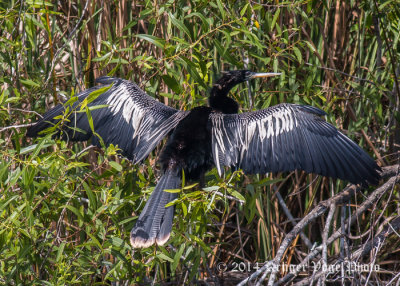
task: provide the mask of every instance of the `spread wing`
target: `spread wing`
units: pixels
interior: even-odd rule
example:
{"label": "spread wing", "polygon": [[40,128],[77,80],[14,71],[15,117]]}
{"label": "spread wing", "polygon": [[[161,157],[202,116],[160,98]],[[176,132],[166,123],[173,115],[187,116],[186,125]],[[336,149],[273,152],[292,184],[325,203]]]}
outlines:
{"label": "spread wing", "polygon": [[[109,89],[101,94],[86,106],[90,109],[94,131],[99,134],[106,145],[112,144],[117,145],[122,150],[122,154],[136,163],[144,160],[155,147],[188,113],[167,106],[150,97],[135,84],[129,81],[108,77],[101,77],[96,81],[104,85],[94,87],[84,91],[78,95],[78,101],[69,106],[59,105],[48,111],[41,120],[28,129],[27,136],[32,137],[38,136],[41,131],[57,124],[58,133],[65,139],[76,141],[83,141],[92,138],[92,144],[100,146],[99,138],[93,135],[86,112],[80,108],[79,104],[86,99],[89,99],[91,94],[108,85],[112,85]],[[71,111],[63,124],[58,124],[66,110]]]}
{"label": "spread wing", "polygon": [[297,170],[303,170],[307,172],[347,180],[353,183],[370,184],[377,184],[379,180],[379,168],[373,159],[360,148],[357,144],[341,133],[333,126],[320,117],[325,114],[322,110],[309,106],[290,104],[281,104],[270,108],[253,112],[238,114],[228,114],[212,113],[209,118],[212,132],[212,146],[214,162],[221,175],[224,166],[240,168],[246,173],[254,173],[281,172]]}

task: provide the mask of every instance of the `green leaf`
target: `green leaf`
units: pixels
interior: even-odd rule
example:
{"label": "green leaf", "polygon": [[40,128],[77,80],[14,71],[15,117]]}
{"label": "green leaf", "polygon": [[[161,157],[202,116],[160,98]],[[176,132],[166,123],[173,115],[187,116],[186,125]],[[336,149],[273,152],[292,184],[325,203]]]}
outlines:
{"label": "green leaf", "polygon": [[[167,207],[175,205],[178,200],[176,199],[166,204],[165,207]],[[172,190],[167,190],[170,191]]]}
{"label": "green leaf", "polygon": [[83,215],[78,209],[71,205],[63,205],[58,208],[63,209],[65,208],[68,209],[77,216],[79,221],[84,222],[85,220]]}
{"label": "green leaf", "polygon": [[29,87],[35,87],[39,88],[40,86],[39,84],[35,82],[30,79],[20,79],[20,82],[26,86]]}
{"label": "green leaf", "polygon": [[118,163],[114,161],[109,161],[109,164],[111,167],[119,172],[123,171],[122,170],[122,166]]}
{"label": "green leaf", "polygon": [[[96,99],[98,98],[98,96],[109,90],[113,85],[113,82],[112,84],[105,86],[101,88],[97,89],[93,91],[85,98],[85,102],[86,104],[90,104],[92,102]],[[85,107],[87,106],[83,105],[84,104],[82,101],[82,106]]]}
{"label": "green leaf", "polygon": [[184,186],[183,189],[186,190],[191,189],[198,185],[198,183],[196,183],[186,186]]}
{"label": "green leaf", "polygon": [[[21,155],[26,154],[34,150],[38,147],[38,144],[32,144],[34,145],[30,145],[21,149],[19,153]],[[53,146],[54,144],[54,142],[50,143],[45,143],[41,145],[39,150],[44,149],[50,146]]]}
{"label": "green leaf", "polygon": [[309,41],[305,41],[305,42],[309,48],[313,53],[315,52],[315,48],[314,47]]}
{"label": "green leaf", "polygon": [[236,60],[235,58],[230,55],[229,51],[230,51],[229,47],[225,47],[225,49],[221,44],[216,38],[214,41],[214,44],[216,48],[217,49],[219,54],[227,61],[233,65],[238,66],[236,65],[240,65]]}
{"label": "green leaf", "polygon": [[280,14],[280,8],[278,8],[274,15],[271,25],[271,29],[272,31],[275,27],[275,25]]}
{"label": "green leaf", "polygon": [[5,89],[1,92],[0,99],[0,107],[2,105],[6,96],[6,89]]}
{"label": "green leaf", "polygon": [[183,252],[185,248],[185,244],[181,244],[181,245],[178,251],[175,253],[172,265],[171,264],[171,269],[172,273],[175,273],[175,271],[178,265],[181,258]]}
{"label": "green leaf", "polygon": [[177,27],[178,29],[182,31],[191,39],[191,35],[189,30],[188,29],[184,24],[184,23],[175,18],[173,14],[171,13],[169,13],[169,16],[173,25]]}
{"label": "green leaf", "polygon": [[166,192],[171,193],[177,193],[181,192],[181,189],[165,189],[162,191]]}
{"label": "green leaf", "polygon": [[204,191],[211,192],[216,191],[221,188],[218,186],[213,186],[209,187],[203,188]]}
{"label": "green leaf", "polygon": [[174,262],[174,259],[171,258],[166,255],[165,254],[161,252],[157,252],[156,257],[157,257],[164,261],[168,261],[172,263]]}
{"label": "green leaf", "polygon": [[247,10],[249,6],[249,3],[246,3],[243,8],[242,8],[240,12],[240,16],[243,17]]}
{"label": "green leaf", "polygon": [[[47,135],[41,139],[40,140],[38,144],[36,144],[33,152],[31,156],[30,155],[30,160],[31,160],[37,156],[41,149],[45,148],[53,144],[45,144],[51,136],[52,135]],[[25,150],[24,151],[25,153]]]}
{"label": "green leaf", "polygon": [[276,179],[264,178],[266,179],[260,180],[257,184],[257,186],[267,186],[272,184],[276,184],[276,183],[284,181],[285,179],[280,178]]}
{"label": "green leaf", "polygon": [[89,111],[91,111],[104,108],[109,107],[109,105],[96,105],[94,106],[88,106]]}
{"label": "green leaf", "polygon": [[110,58],[112,55],[112,54],[113,53],[109,52],[103,55],[103,56],[92,59],[93,62],[98,62],[103,61]]}
{"label": "green leaf", "polygon": [[115,64],[122,64],[126,65],[129,64],[129,61],[126,60],[122,58],[113,58],[115,59],[111,59],[109,62],[110,64],[114,63]]}
{"label": "green leaf", "polygon": [[162,77],[164,81],[170,89],[171,88],[175,93],[179,94],[181,92],[181,88],[177,80],[173,77],[169,75],[162,75]]}
{"label": "green leaf", "polygon": [[196,255],[198,256],[195,256],[195,260],[191,269],[191,271],[189,277],[189,281],[192,281],[193,277],[198,273],[199,266],[200,264],[200,260],[201,256],[200,255]]}
{"label": "green leaf", "polygon": [[194,81],[199,84],[204,88],[207,90],[208,86],[205,83],[203,79],[199,74],[197,70],[197,68],[200,68],[192,61],[185,57],[181,57],[183,60],[187,65],[187,69],[192,77],[193,77]]}
{"label": "green leaf", "polygon": [[303,62],[303,58],[301,53],[299,49],[297,47],[293,47],[293,50],[296,56],[299,63],[302,63]]}
{"label": "green leaf", "polygon": [[58,247],[56,258],[56,262],[60,262],[61,259],[63,255],[64,250],[66,243],[64,242],[62,242]]}
{"label": "green leaf", "polygon": [[185,17],[187,18],[195,16],[201,19],[202,23],[202,29],[205,31],[207,31],[210,27],[209,21],[205,18],[203,14],[196,12],[194,12],[190,14]]}
{"label": "green leaf", "polygon": [[222,19],[225,19],[226,17],[225,8],[224,10],[223,3],[220,1],[222,0],[215,0],[217,1],[217,5],[220,12],[222,16]]}
{"label": "green leaf", "polygon": [[136,25],[137,25],[138,21],[135,19],[131,21],[125,26],[124,25],[123,31],[127,31],[128,30],[132,27]]}
{"label": "green leaf", "polygon": [[161,92],[159,93],[160,95],[161,96],[169,98],[176,100],[180,100],[182,98],[179,95],[168,93]]}
{"label": "green leaf", "polygon": [[137,216],[132,216],[134,217],[130,217],[126,219],[119,222],[118,225],[122,225],[121,226],[125,224],[129,223],[137,218]]}
{"label": "green leaf", "polygon": [[80,168],[91,165],[89,163],[81,162],[70,162],[67,167],[66,170],[74,169],[76,168]]}
{"label": "green leaf", "polygon": [[88,107],[86,105],[85,109],[88,121],[90,127],[92,132],[95,133],[93,119],[90,111]]}
{"label": "green leaf", "polygon": [[16,195],[14,196],[12,196],[5,200],[0,200],[0,212],[2,212],[9,204],[15,200],[16,200],[20,197]]}
{"label": "green leaf", "polygon": [[125,242],[125,241],[118,237],[111,237],[109,240],[112,245],[117,248],[129,248],[129,247]]}
{"label": "green leaf", "polygon": [[188,212],[187,209],[187,207],[185,203],[181,203],[181,207],[183,212],[184,217],[186,217]]}
{"label": "green leaf", "polygon": [[239,200],[243,202],[245,202],[245,199],[240,193],[233,189],[228,189],[228,192],[233,196]]}
{"label": "green leaf", "polygon": [[155,36],[144,34],[139,34],[134,37],[137,37],[144,40],[149,42],[153,44],[162,49],[164,48],[165,44],[165,40],[159,38]]}

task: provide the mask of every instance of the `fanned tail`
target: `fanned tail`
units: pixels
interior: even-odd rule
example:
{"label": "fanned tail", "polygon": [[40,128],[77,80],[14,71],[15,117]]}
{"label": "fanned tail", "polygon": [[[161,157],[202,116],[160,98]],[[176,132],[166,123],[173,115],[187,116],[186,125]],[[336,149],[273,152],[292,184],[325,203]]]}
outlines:
{"label": "fanned tail", "polygon": [[131,245],[135,248],[144,248],[156,243],[161,246],[169,239],[172,228],[172,224],[174,215],[174,206],[165,207],[165,205],[177,198],[177,193],[173,193],[165,192],[164,190],[179,188],[181,180],[177,170],[172,170],[168,169],[160,179],[145,206],[130,234]]}

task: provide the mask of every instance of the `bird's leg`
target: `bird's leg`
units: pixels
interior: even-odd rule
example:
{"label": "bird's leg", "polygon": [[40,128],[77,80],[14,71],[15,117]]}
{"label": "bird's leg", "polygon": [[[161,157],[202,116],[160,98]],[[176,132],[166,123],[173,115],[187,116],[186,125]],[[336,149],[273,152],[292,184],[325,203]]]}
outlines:
{"label": "bird's leg", "polygon": [[199,182],[199,186],[200,188],[204,188],[205,186],[205,173],[203,173],[200,175]]}

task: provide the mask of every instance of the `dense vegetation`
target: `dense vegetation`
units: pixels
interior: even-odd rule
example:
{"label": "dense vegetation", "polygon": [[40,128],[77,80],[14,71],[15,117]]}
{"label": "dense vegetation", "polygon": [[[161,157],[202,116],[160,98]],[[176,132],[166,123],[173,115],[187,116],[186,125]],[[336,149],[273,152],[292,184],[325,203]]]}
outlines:
{"label": "dense vegetation", "polygon": [[[26,127],[52,106],[95,84],[94,78],[107,74],[135,81],[150,95],[171,106],[181,109],[189,109],[206,103],[207,90],[222,70],[247,68],[256,71],[282,72],[281,77],[239,85],[231,94],[239,103],[242,111],[264,108],[282,102],[309,104],[325,110],[329,121],[358,143],[382,166],[398,164],[400,143],[400,44],[400,4],[398,0],[306,1],[285,2],[273,1],[140,1],[84,0],[78,1],[8,0],[0,3],[0,285],[124,284],[173,282],[191,284],[203,281],[216,284],[244,279],[248,275],[240,265],[253,272],[257,262],[273,260],[286,235],[297,221],[323,201],[345,189],[346,183],[299,172],[246,177],[240,172],[228,173],[221,179],[214,170],[207,174],[207,187],[203,190],[187,181],[176,206],[173,234],[167,246],[133,250],[129,244],[129,232],[157,179],[157,150],[139,167],[116,155],[118,146],[98,149],[87,143],[71,143],[52,138],[51,133],[40,139],[25,138]],[[318,246],[324,240],[324,228],[333,233],[342,227],[343,235],[324,250],[330,262],[348,259],[388,228],[399,229],[399,185],[392,184],[350,227],[344,228],[345,218],[354,213],[376,187],[363,190],[308,224],[286,251],[282,264],[299,264],[310,251],[310,245]],[[326,277],[356,284],[367,281],[400,283],[400,241],[398,233],[387,231],[381,243],[357,258],[359,263],[380,265],[380,271],[361,273],[334,273]],[[280,195],[295,219],[285,216]],[[296,281],[310,282],[302,274]],[[278,274],[284,277],[288,272],[282,269]],[[310,266],[303,274],[313,274]]]}

